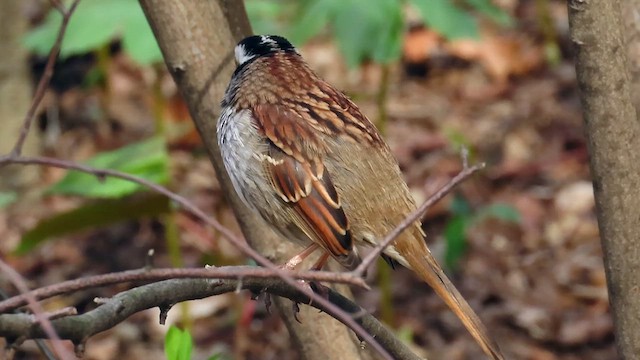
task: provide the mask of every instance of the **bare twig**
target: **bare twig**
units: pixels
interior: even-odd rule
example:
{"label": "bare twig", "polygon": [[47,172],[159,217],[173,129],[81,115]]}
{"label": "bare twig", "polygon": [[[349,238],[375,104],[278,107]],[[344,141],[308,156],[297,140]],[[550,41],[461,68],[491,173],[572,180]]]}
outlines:
{"label": "bare twig", "polygon": [[[75,0],[67,11],[60,2],[52,1],[53,6],[63,15],[62,23],[53,46],[50,52],[43,75],[39,82],[33,99],[29,109],[26,114],[19,136],[11,152],[14,156],[19,156],[23,147],[36,111],[41,102],[53,74],[53,70],[56,59],[60,51],[61,44],[65,34],[69,21],[80,0]],[[44,314],[43,310],[39,303],[32,297],[27,296],[27,299],[36,319],[45,331],[47,335],[52,341],[54,349],[61,358],[66,359],[72,359],[73,355],[63,346],[49,320]],[[28,292],[29,290],[21,276],[10,267],[10,266],[0,259],[0,266],[3,272],[22,293]],[[45,345],[38,344],[45,350],[48,350]],[[46,351],[44,355],[49,356]]]}
{"label": "bare twig", "polygon": [[128,180],[142,185],[166,196],[180,205],[186,210],[190,212],[208,225],[213,227],[229,240],[242,252],[253,259],[259,264],[271,270],[286,283],[302,292],[314,302],[323,307],[325,311],[352,329],[361,339],[369,344],[386,359],[392,359],[386,350],[349,315],[333,304],[307,287],[302,286],[287,272],[277,266],[254,250],[229,230],[213,218],[207,215],[190,201],[160,185],[139,177],[110,169],[99,169],[69,161],[59,159],[43,157],[29,157],[19,156],[12,153],[4,156],[0,156],[0,166],[7,164],[44,165],[76,170],[95,175],[99,178],[110,176]]}
{"label": "bare twig", "polygon": [[[0,313],[5,313],[26,304],[27,296],[40,300],[67,293],[98,287],[128,282],[155,281],[177,278],[239,279],[248,278],[279,278],[276,273],[266,268],[251,266],[227,266],[225,267],[212,267],[192,269],[178,268],[156,269],[146,269],[132,270],[92,276],[67,281],[43,287],[0,301]],[[323,271],[308,271],[289,274],[296,279],[352,284],[362,287],[368,287],[363,279],[347,273],[338,273]]]}
{"label": "bare twig", "polygon": [[[188,200],[177,194],[159,185],[126,173],[105,169],[97,169],[72,162],[58,159],[39,157],[17,157],[10,155],[8,156],[0,157],[0,165],[4,163],[23,164],[36,164],[53,166],[82,171],[99,177],[112,176],[136,182],[168,197],[209,225],[218,230],[242,250],[247,249],[247,255],[255,259],[260,263],[258,259],[262,257],[256,253],[230,231],[196,207]],[[456,186],[477,171],[483,168],[485,164],[479,164],[471,167],[464,167],[462,171],[411,214],[395,229],[386,236],[378,247],[365,258],[362,265],[353,272],[355,276],[341,278],[338,274],[324,273],[298,274],[294,277],[323,281],[340,281],[349,282],[361,286],[365,284],[354,280],[361,276],[375,259],[398,235],[419,218],[435,203],[447,194]],[[327,304],[326,300],[314,294],[307,293],[312,299],[345,324],[353,328],[353,319],[339,309],[333,308],[331,303]],[[276,268],[264,273],[273,276],[292,279],[290,274],[283,275],[281,270]],[[190,271],[198,272],[204,269],[171,269],[176,271],[172,276],[180,278],[179,271],[184,271],[185,277],[195,277],[185,275]],[[1,310],[6,302],[0,302]],[[266,263],[272,265],[268,260],[263,258]],[[149,280],[156,275],[150,274]],[[463,155],[463,164],[467,163]],[[295,282],[291,286],[298,287]],[[112,274],[107,274],[105,280]],[[213,274],[206,274],[207,278]],[[372,344],[371,340],[366,340]]]}
{"label": "bare twig", "polygon": [[29,289],[24,280],[12,267],[0,259],[0,269],[4,275],[8,278],[21,293],[25,294],[26,300],[30,307],[36,320],[41,326],[48,338],[52,340],[53,347],[56,353],[63,359],[74,359],[73,355],[63,346],[59,337],[51,323],[50,319],[45,314],[44,310],[41,305],[37,302],[36,298],[29,294]]}
{"label": "bare twig", "polygon": [[425,201],[421,206],[406,217],[395,229],[388,233],[378,245],[364,258],[362,262],[353,272],[356,276],[363,276],[367,270],[375,260],[384,250],[388,246],[405,230],[419,219],[437,202],[450,193],[453,188],[476,172],[484,168],[486,164],[482,163],[470,167],[468,166],[467,151],[463,149],[462,154],[463,170],[453,178]]}
{"label": "bare twig", "polygon": [[240,238],[213,218],[207,215],[200,209],[187,199],[163,186],[140,177],[115,170],[107,169],[101,169],[88,166],[71,161],[53,158],[43,157],[36,157],[16,156],[12,153],[4,156],[0,156],[0,166],[7,164],[38,165],[50,166],[79,171],[93,175],[100,179],[108,176],[127,180],[144,186],[167,197],[203,221],[208,225],[213,227],[236,246],[245,255],[252,258],[261,265],[271,268],[276,268],[273,264],[250,247]]}
{"label": "bare twig", "polygon": [[[43,339],[34,339],[36,345],[41,352],[47,360],[56,360],[55,354],[54,354],[50,348]],[[0,299],[5,300],[9,298],[9,297],[6,292],[4,292],[0,287]],[[8,358],[11,359],[14,357],[7,355]],[[16,313],[15,309],[13,312]]]}
{"label": "bare twig", "polygon": [[[44,316],[51,321],[56,319],[70,316],[77,315],[78,313],[77,309],[74,307],[63,307],[65,308],[58,309],[52,312],[48,312],[44,313]],[[33,314],[34,320],[37,320],[36,316],[34,315]]]}
{"label": "bare twig", "polygon": [[74,0],[68,10],[64,10],[63,5],[56,1],[52,2],[55,8],[59,10],[63,17],[61,26],[54,44],[51,50],[42,76],[39,82],[33,99],[29,109],[26,114],[19,137],[11,153],[17,156],[20,155],[37,109],[43,98],[52,76],[55,61],[60,51],[61,46],[69,21],[80,0]]}
{"label": "bare twig", "polygon": [[[200,299],[225,293],[235,292],[241,281],[232,279],[222,280],[200,279],[172,279],[141,286],[120,293],[111,298],[103,300],[101,306],[84,314],[57,319],[52,322],[60,337],[77,342],[113,327],[139,311],[156,307],[163,309],[168,305],[185,301]],[[374,317],[357,305],[334,290],[329,290],[328,297],[333,306],[339,307],[343,313],[349,314],[349,319],[356,322],[377,340],[393,359],[414,360],[420,359]],[[242,278],[241,288],[255,292],[267,291],[271,294],[284,297],[299,303],[310,303],[314,307],[326,312],[328,310],[280,279],[250,278]],[[22,336],[28,338],[39,338],[44,335],[41,328],[33,325],[27,314],[0,314],[0,337],[16,338]]]}

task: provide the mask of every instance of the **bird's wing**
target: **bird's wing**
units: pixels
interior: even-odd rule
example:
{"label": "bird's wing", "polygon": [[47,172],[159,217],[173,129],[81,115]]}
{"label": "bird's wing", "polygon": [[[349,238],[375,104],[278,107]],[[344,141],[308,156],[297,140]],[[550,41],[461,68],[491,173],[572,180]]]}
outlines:
{"label": "bird's wing", "polygon": [[290,206],[296,215],[295,225],[313,241],[321,246],[344,266],[351,269],[358,265],[360,260],[354,247],[348,221],[340,202],[339,196],[328,172],[323,163],[323,156],[326,151],[317,131],[307,123],[301,115],[283,106],[271,105],[260,105],[253,109],[253,117],[258,128],[268,140],[268,149],[263,162],[266,174],[269,178],[275,192],[279,198]]}

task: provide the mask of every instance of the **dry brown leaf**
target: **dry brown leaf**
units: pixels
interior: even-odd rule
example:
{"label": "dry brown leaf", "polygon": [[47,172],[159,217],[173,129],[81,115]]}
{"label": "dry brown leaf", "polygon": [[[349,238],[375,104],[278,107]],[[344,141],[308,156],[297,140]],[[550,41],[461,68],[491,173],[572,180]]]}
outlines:
{"label": "dry brown leaf", "polygon": [[468,61],[480,63],[492,79],[498,83],[506,83],[509,77],[513,75],[523,75],[542,65],[544,59],[542,49],[536,45],[529,39],[523,35],[503,34],[498,34],[487,28],[481,28],[481,35],[479,40],[464,39],[451,41],[444,45],[446,51],[452,55]]}
{"label": "dry brown leaf", "polygon": [[410,29],[404,38],[402,53],[404,60],[410,63],[417,63],[426,61],[435,53],[441,50],[443,40],[441,36],[434,31],[421,26],[417,26]]}

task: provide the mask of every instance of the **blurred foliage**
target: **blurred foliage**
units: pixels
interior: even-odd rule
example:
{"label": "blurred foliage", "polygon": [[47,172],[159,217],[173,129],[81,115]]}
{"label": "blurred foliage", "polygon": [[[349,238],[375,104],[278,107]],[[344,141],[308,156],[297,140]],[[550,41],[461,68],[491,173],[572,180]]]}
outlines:
{"label": "blurred foliage", "polygon": [[[170,212],[170,201],[163,195],[153,193],[142,196],[130,196],[142,189],[142,185],[126,180],[113,177],[101,177],[77,171],[69,171],[63,179],[49,188],[46,193],[51,194],[78,195],[88,197],[102,198],[102,200],[90,202],[72,210],[54,215],[41,221],[32,229],[23,235],[22,239],[16,250],[16,254],[24,254],[48,239],[87,229],[108,225],[131,219],[165,214]],[[169,158],[166,150],[164,138],[157,136],[143,141],[125,146],[116,150],[100,153],[88,160],[85,164],[96,168],[116,170],[140,177],[155,183],[164,184],[169,180]]]}
{"label": "blurred foliage", "polygon": [[255,32],[259,34],[281,34],[287,36],[295,44],[301,44],[328,29],[335,39],[349,67],[355,67],[369,60],[384,64],[394,62],[400,58],[404,31],[406,26],[403,14],[403,8],[408,5],[414,7],[428,26],[448,39],[467,38],[479,38],[479,32],[476,14],[481,15],[501,26],[509,26],[513,24],[513,19],[489,0],[466,0],[462,1],[440,0],[317,0],[284,1],[246,0],[246,7]]}
{"label": "blurred foliage", "polygon": [[251,0],[245,0],[246,10],[255,34],[278,34],[293,39],[292,34],[290,34],[288,24],[298,11],[299,5],[299,1],[289,1],[285,0],[279,1]]}
{"label": "blurred foliage", "polygon": [[163,195],[150,193],[145,195],[118,199],[103,199],[90,202],[79,207],[65,212],[55,214],[48,218],[42,220],[33,228],[24,234],[18,246],[14,251],[18,255],[26,254],[40,244],[47,240],[83,230],[92,229],[117,223],[122,221],[146,217],[151,217],[169,213],[170,209],[170,200]]}
{"label": "blurred foliage", "polygon": [[482,207],[474,212],[468,202],[462,196],[456,196],[451,205],[452,218],[445,224],[444,235],[446,242],[445,259],[445,264],[448,269],[455,270],[459,261],[465,253],[467,244],[466,239],[466,234],[468,229],[479,223],[488,219],[496,219],[508,222],[520,222],[520,215],[517,209],[508,204],[496,203]]}
{"label": "blurred foliage", "polygon": [[207,360],[228,360],[232,359],[224,354],[220,353],[221,354],[216,354],[209,357]]}
{"label": "blurred foliage", "polygon": [[[157,136],[144,141],[128,145],[113,151],[99,153],[85,163],[95,168],[116,170],[140,177],[155,183],[164,184],[169,180],[168,157],[164,138]],[[117,198],[131,194],[141,189],[143,186],[127,180],[110,177],[101,178],[90,174],[72,171],[68,173],[62,180],[55,184],[48,190],[48,194],[57,194],[78,195],[90,197]]]}
{"label": "blurred foliage", "polygon": [[396,337],[406,344],[413,344],[414,342],[415,331],[414,330],[411,326],[403,326],[395,332]]}
{"label": "blurred foliage", "polygon": [[15,192],[0,192],[0,209],[1,209],[11,204],[17,200],[18,196],[19,195]]}
{"label": "blurred foliage", "polygon": [[403,20],[400,3],[396,0],[354,0],[345,2],[340,0],[316,0],[303,7],[301,19],[293,25],[294,42],[305,42],[311,36],[315,35],[326,26],[329,25],[348,66],[354,67],[367,60],[372,60],[379,63],[387,63],[397,60],[401,54],[401,50],[403,27]]}
{"label": "blurred foliage", "polygon": [[[160,50],[137,0],[112,0],[108,1],[96,0],[83,0],[79,4],[69,23],[61,48],[60,55],[63,59],[70,56],[92,52],[118,39],[122,40],[122,48],[132,59],[141,64],[145,65],[161,61],[162,57]],[[55,42],[62,20],[61,14],[53,8],[48,14],[42,24],[30,31],[24,39],[24,45],[30,50],[41,56],[46,56]]]}
{"label": "blurred foliage", "polygon": [[[103,199],[83,204],[76,209],[41,220],[36,227],[24,235],[16,251],[24,254],[45,240],[81,230],[108,225],[127,220],[170,213],[169,202],[166,198],[150,194],[136,195],[144,187],[131,181],[110,177],[102,177],[70,170],[63,179],[49,188],[45,194],[75,195]],[[90,86],[106,86],[107,67],[111,59],[110,45],[115,41],[120,41],[122,50],[141,65],[149,65],[162,60],[161,52],[137,0],[83,0],[79,4],[69,23],[61,48],[60,57],[64,59],[69,56],[90,53],[96,54],[96,66],[87,73],[84,82]],[[160,184],[169,184],[169,158],[163,133],[152,138],[114,150],[98,153],[85,164],[100,169],[116,170]],[[57,10],[51,8],[42,23],[27,34],[23,40],[26,47],[41,56],[47,55],[54,43],[63,17]],[[103,103],[108,102],[109,92],[103,91]]]}
{"label": "blurred foliage", "polygon": [[165,337],[165,353],[167,360],[190,360],[193,347],[193,341],[191,335],[188,331],[183,331],[172,325],[169,328]]}

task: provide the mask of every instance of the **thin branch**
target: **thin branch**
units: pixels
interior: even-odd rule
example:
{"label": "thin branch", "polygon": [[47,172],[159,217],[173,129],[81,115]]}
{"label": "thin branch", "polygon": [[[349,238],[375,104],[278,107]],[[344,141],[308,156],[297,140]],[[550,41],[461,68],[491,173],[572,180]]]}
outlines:
{"label": "thin branch", "polygon": [[[132,175],[108,169],[98,169],[72,162],[58,159],[41,157],[25,157],[9,155],[0,158],[0,165],[5,163],[22,164],[35,164],[52,166],[81,171],[94,175],[100,178],[107,176],[117,177],[138,183],[166,196],[174,201],[209,225],[215,228],[236,245],[247,255],[253,258],[259,263],[261,258],[265,261],[264,265],[274,272],[270,275],[278,276],[286,282],[294,279],[254,251],[227,229],[212,218],[208,216],[188,200],[160,185]],[[457,185],[484,167],[484,164],[478,164],[470,167],[464,166],[463,170],[423,203],[417,210],[412,213],[390,233],[386,235],[382,242],[364,259],[362,264],[353,272],[351,277],[345,278],[357,285],[363,285],[354,280],[362,275],[380,253],[398,236],[408,227],[422,216],[434,204],[445,196]],[[359,326],[346,314],[323,298],[302,288],[294,281],[291,285],[304,292],[320,305],[325,307],[327,312],[333,315],[339,320],[349,326],[374,347],[378,345],[368,333],[362,334],[356,330]],[[305,279],[314,279],[322,281],[329,281],[337,279],[328,273],[327,278],[323,278],[324,274],[313,274],[300,274],[294,275],[298,278],[303,275]],[[463,152],[463,165],[467,164],[466,157]],[[188,271],[191,269],[172,269]],[[1,301],[0,306],[5,304]]]}
{"label": "thin branch", "polygon": [[[307,303],[323,311],[328,310],[293,287],[284,283],[282,279],[244,278],[242,280],[180,279],[167,280],[134,288],[120,293],[102,303],[99,307],[84,314],[57,319],[51,322],[61,337],[79,343],[91,336],[109,329],[122,322],[134,313],[156,307],[162,309],[183,301],[194,300],[236,291],[239,288],[258,293],[265,291],[271,294],[287,298],[299,303]],[[333,290],[329,290],[328,299],[343,312],[365,329],[395,359],[416,360],[420,359],[390,331],[375,318],[353,302]],[[40,327],[34,325],[28,314],[2,314],[0,318],[0,337],[5,337],[11,340],[22,337],[31,338],[39,338],[45,335]]]}
{"label": "thin branch", "polygon": [[187,199],[161,185],[137,176],[115,170],[107,169],[101,169],[88,166],[71,161],[46,157],[36,157],[16,156],[12,153],[4,156],[0,156],[0,166],[7,164],[36,165],[42,165],[79,171],[93,175],[100,179],[108,176],[127,180],[142,185],[153,191],[161,194],[167,197],[203,221],[208,225],[214,228],[230,241],[245,255],[255,260],[257,263],[273,270],[275,269],[275,265],[251,248],[246,243],[227,228],[211,217],[207,215],[200,209]]}
{"label": "thin branch", "polygon": [[363,276],[374,261],[384,250],[388,246],[406,229],[421,218],[435,203],[451,192],[453,188],[476,172],[484,168],[486,164],[482,163],[469,167],[466,152],[467,151],[463,150],[462,155],[463,167],[462,171],[453,178],[425,201],[421,206],[406,217],[395,229],[388,233],[378,245],[364,258],[362,262],[353,272],[356,276]]}
{"label": "thin branch", "polygon": [[369,334],[349,315],[320,295],[316,294],[307,287],[301,285],[285,271],[255,251],[239,238],[213,218],[207,215],[190,201],[160,185],[139,177],[110,169],[99,169],[69,161],[59,159],[43,157],[24,157],[12,153],[4,156],[0,156],[0,167],[6,164],[43,165],[75,170],[95,175],[99,178],[110,176],[128,180],[142,185],[166,196],[180,205],[186,210],[190,212],[208,225],[213,227],[229,240],[244,254],[252,258],[259,264],[271,270],[286,283],[307,295],[313,302],[323,306],[326,312],[352,329],[361,339],[365,341],[385,358],[391,360],[390,356],[373,337]]}
{"label": "thin branch", "polygon": [[[47,360],[56,360],[55,354],[52,351],[46,342],[42,339],[34,339],[36,345],[41,352]],[[0,289],[0,299],[5,300],[9,298],[8,294],[1,288]],[[10,360],[13,356],[7,356]],[[14,309],[13,313],[18,313]]]}
{"label": "thin branch", "polygon": [[12,267],[0,259],[0,269],[21,293],[25,294],[26,300],[33,313],[34,316],[37,323],[39,323],[47,337],[52,340],[53,347],[56,353],[63,359],[74,359],[73,355],[62,345],[60,338],[53,327],[49,318],[45,314],[44,310],[41,305],[35,298],[29,294],[29,289],[24,280]]}
{"label": "thin branch", "polygon": [[33,99],[29,109],[25,116],[19,137],[11,153],[17,156],[21,154],[23,146],[34,118],[36,111],[44,96],[53,74],[54,65],[57,57],[60,51],[61,46],[69,21],[80,0],[74,0],[69,9],[65,11],[62,5],[58,6],[57,2],[53,2],[54,7],[61,13],[63,17],[61,26],[54,44],[51,50],[42,76],[39,82]]}
{"label": "thin branch", "polygon": [[[26,304],[27,297],[32,297],[37,300],[41,300],[67,293],[98,287],[128,282],[157,281],[178,278],[238,279],[261,278],[279,278],[276,273],[266,268],[251,266],[228,266],[224,267],[190,268],[144,269],[132,270],[92,276],[71,280],[43,287],[0,301],[0,314],[10,311]],[[307,271],[303,272],[290,274],[293,278],[314,281],[337,283],[345,283],[367,288],[368,287],[362,278],[354,276],[348,273],[339,273],[323,271]]]}

